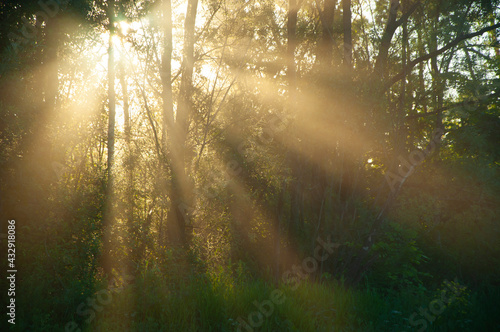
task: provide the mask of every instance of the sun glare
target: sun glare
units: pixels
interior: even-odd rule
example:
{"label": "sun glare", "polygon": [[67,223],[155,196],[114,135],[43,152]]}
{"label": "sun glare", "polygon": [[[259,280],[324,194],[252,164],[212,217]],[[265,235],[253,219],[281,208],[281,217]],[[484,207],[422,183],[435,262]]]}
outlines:
{"label": "sun glare", "polygon": [[[124,113],[122,97],[121,93],[119,63],[123,63],[126,71],[125,76],[128,84],[134,84],[132,79],[140,65],[140,61],[129,39],[135,34],[145,35],[144,28],[150,22],[146,19],[131,22],[123,21],[116,22],[116,32],[112,38],[114,53],[114,61],[116,66],[115,75],[115,86],[118,100],[116,106],[116,126],[119,130],[123,130],[124,126]],[[109,31],[107,30],[100,34],[100,41],[92,48],[91,53],[100,55],[94,65],[93,71],[102,80],[106,80],[108,68],[108,63]],[[132,116],[138,111],[131,101],[129,111]],[[93,56],[89,54],[88,57]]]}
{"label": "sun glare", "polygon": [[126,36],[131,28],[130,24],[128,22],[124,21],[120,21],[118,24],[118,26],[120,33],[124,36]]}
{"label": "sun glare", "polygon": [[123,36],[126,36],[132,33],[134,33],[142,29],[144,24],[147,23],[147,19],[143,19],[142,21],[135,21],[131,22],[123,21],[118,22],[117,26],[120,34]]}

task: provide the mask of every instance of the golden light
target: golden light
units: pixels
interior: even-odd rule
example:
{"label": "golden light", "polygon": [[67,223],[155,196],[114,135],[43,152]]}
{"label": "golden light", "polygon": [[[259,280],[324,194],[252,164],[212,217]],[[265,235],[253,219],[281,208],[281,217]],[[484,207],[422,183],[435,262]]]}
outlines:
{"label": "golden light", "polygon": [[144,28],[144,26],[148,24],[148,20],[145,18],[142,19],[137,21],[129,22],[123,20],[118,22],[117,25],[118,30],[120,35],[122,36],[126,36],[130,34],[134,33]]}
{"label": "golden light", "polygon": [[129,32],[131,29],[131,28],[130,24],[125,21],[122,21],[118,22],[118,28],[121,35],[126,36]]}

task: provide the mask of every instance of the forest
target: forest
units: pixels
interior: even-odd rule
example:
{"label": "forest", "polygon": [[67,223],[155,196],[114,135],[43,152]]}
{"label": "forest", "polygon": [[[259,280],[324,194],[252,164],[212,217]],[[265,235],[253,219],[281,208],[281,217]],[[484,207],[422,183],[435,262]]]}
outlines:
{"label": "forest", "polygon": [[2,331],[312,331],[500,331],[500,0],[3,0],[0,4],[0,226]]}

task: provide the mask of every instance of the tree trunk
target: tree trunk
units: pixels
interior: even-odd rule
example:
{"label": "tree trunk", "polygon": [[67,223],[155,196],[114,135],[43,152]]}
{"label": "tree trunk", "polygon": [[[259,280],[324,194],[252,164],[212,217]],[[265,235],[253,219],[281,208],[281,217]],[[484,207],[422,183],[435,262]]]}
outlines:
{"label": "tree trunk", "polygon": [[122,93],[124,116],[124,129],[125,147],[126,149],[124,167],[126,171],[127,179],[125,194],[125,200],[126,204],[125,211],[125,216],[127,228],[128,250],[133,253],[131,257],[138,258],[135,254],[135,249],[134,247],[135,243],[134,239],[136,234],[133,223],[134,209],[134,199],[133,195],[134,191],[134,161],[131,143],[131,132],[130,115],[129,102],[128,89],[124,64],[124,60],[121,58],[119,65],[119,76]]}
{"label": "tree trunk", "polygon": [[114,194],[114,178],[113,174],[114,162],[115,128],[115,89],[114,85],[115,79],[115,67],[113,40],[114,32],[114,7],[115,3],[114,0],[108,1],[107,15],[109,20],[108,63],[108,100],[109,114],[107,146],[108,146],[107,173],[107,180],[103,221],[103,247],[101,255],[101,264],[105,274],[110,278],[112,274],[111,243],[111,233],[114,222],[113,208]]}
{"label": "tree trunk", "polygon": [[[171,0],[163,0],[163,12],[165,47],[162,56],[161,76],[162,86],[163,119],[162,134],[162,142],[163,150],[166,154],[166,160],[160,161],[160,165],[162,176],[166,177],[166,167],[162,167],[165,161],[170,165],[174,164],[171,162],[173,153],[172,151],[172,140],[175,140],[174,130],[175,126],[174,120],[173,105],[172,80],[171,75],[171,66],[173,46],[172,33],[172,5]],[[171,178],[170,193],[165,185],[165,194],[171,198],[171,206],[167,214],[167,232],[163,231],[163,211],[162,213],[160,233],[160,244],[163,245],[165,238],[179,237],[180,235],[170,234],[170,224],[174,218],[171,211],[174,205],[172,199],[173,195],[172,188],[173,181]],[[174,175],[173,168],[171,168],[171,175]],[[164,237],[164,232],[169,236]]]}
{"label": "tree trunk", "polygon": [[287,27],[287,49],[286,53],[287,69],[287,77],[289,86],[289,90],[290,98],[292,98],[295,92],[296,86],[296,72],[294,55],[297,45],[296,32],[297,16],[299,7],[297,0],[289,0],[289,5]]}
{"label": "tree trunk", "polygon": [[190,224],[190,218],[185,207],[192,208],[192,187],[189,182],[189,177],[186,171],[186,166],[191,164],[190,160],[186,160],[186,157],[191,160],[191,154],[186,155],[187,143],[187,136],[192,109],[192,79],[194,64],[194,34],[198,0],[189,0],[187,10],[184,29],[184,44],[181,81],[179,94],[177,111],[172,136],[170,140],[171,166],[171,192],[170,199],[171,205],[167,217],[169,239],[172,244],[182,246],[188,244],[189,240],[186,236],[186,224]]}
{"label": "tree trunk", "polygon": [[322,25],[322,33],[320,42],[319,53],[318,55],[321,71],[326,74],[331,74],[330,71],[332,63],[333,57],[333,53],[334,41],[333,32],[334,16],[336,4],[337,0],[324,0],[324,7],[323,11],[320,16]]}
{"label": "tree trunk", "polygon": [[[437,56],[432,58],[431,59],[431,72],[433,79],[433,106],[436,111],[436,128],[444,130],[444,126],[442,120],[442,110],[444,98],[444,88],[442,82],[440,69],[439,68]],[[438,42],[436,32],[438,27],[439,17],[440,15],[439,8],[436,8],[434,23],[434,31],[431,36],[430,51],[435,52],[438,48]],[[439,143],[437,148],[439,151]]]}
{"label": "tree trunk", "polygon": [[[289,0],[288,18],[287,25],[287,46],[285,59],[287,64],[288,98],[288,107],[291,112],[295,112],[296,102],[296,72],[294,55],[297,44],[296,35],[296,30],[297,18],[299,6],[296,0]],[[296,146],[288,156],[293,178],[291,186],[292,191],[291,198],[290,214],[292,223],[291,228],[295,236],[297,235],[302,223],[303,197],[301,182],[303,181],[302,168],[302,162],[300,152],[300,142],[295,138],[294,143]]]}
{"label": "tree trunk", "polygon": [[165,24],[165,48],[162,57],[161,78],[163,90],[162,91],[163,113],[163,126],[162,135],[163,147],[166,151],[167,145],[167,134],[171,135],[174,126],[173,103],[171,72],[171,63],[173,47],[172,34],[172,7],[171,0],[164,0],[163,17]]}
{"label": "tree trunk", "polygon": [[351,20],[351,0],[342,0],[343,12],[343,22],[344,44],[344,63],[346,70],[350,71],[352,64],[352,43]]}
{"label": "tree trunk", "polygon": [[[406,143],[407,134],[406,136],[405,119],[406,113],[405,109],[406,105],[406,77],[407,73],[406,71],[407,59],[408,35],[407,22],[404,22],[402,26],[402,46],[401,44],[402,51],[401,55],[402,59],[402,63],[401,64],[404,77],[401,81],[400,89],[399,104],[397,108],[397,113],[395,117],[396,141],[395,143],[397,154],[402,156],[405,151]],[[403,0],[403,9],[406,9],[407,1]]]}

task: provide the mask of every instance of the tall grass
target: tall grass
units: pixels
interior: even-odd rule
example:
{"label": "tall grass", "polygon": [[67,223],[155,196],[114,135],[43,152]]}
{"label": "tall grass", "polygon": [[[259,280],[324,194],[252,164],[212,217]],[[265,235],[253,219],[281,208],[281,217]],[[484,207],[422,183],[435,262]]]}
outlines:
{"label": "tall grass", "polygon": [[[36,331],[65,331],[66,323],[74,321],[82,331],[237,331],[241,319],[249,323],[249,315],[259,311],[256,305],[272,299],[274,290],[282,291],[283,303],[273,305],[273,310],[254,331],[418,331],[420,327],[410,325],[409,317],[421,307],[428,308],[430,303],[439,296],[439,289],[415,293],[414,288],[395,292],[388,292],[373,288],[366,284],[360,289],[346,288],[341,281],[331,280],[315,283],[305,280],[295,289],[287,285],[277,285],[262,278],[248,276],[241,263],[213,271],[192,270],[180,275],[174,267],[166,265],[160,266],[151,265],[132,282],[118,291],[113,291],[109,303],[100,306],[94,319],[88,324],[85,320],[89,317],[78,314],[78,304],[95,295],[107,284],[96,284],[92,293],[76,294],[48,297],[40,295],[44,290],[35,286],[19,295],[19,323],[11,330]],[[495,318],[500,302],[500,291],[498,287],[489,286],[478,290],[465,292],[444,310],[433,322],[429,322],[426,331],[490,331],[499,330],[500,326]],[[50,290],[50,285],[43,281],[39,286]],[[240,331],[248,331],[242,326]]]}
{"label": "tall grass", "polygon": [[[361,289],[349,289],[343,286],[341,282],[331,281],[321,283],[303,282],[295,289],[285,285],[275,285],[262,279],[251,279],[236,275],[228,269],[208,274],[192,274],[182,282],[174,285],[170,276],[163,275],[156,269],[145,272],[113,299],[113,302],[104,308],[90,325],[81,324],[83,331],[236,331],[242,319],[249,323],[249,314],[259,311],[254,302],[260,303],[270,299],[275,288],[282,291],[284,296],[283,303],[274,305],[272,314],[267,317],[263,316],[263,323],[254,331],[417,331],[419,327],[410,325],[408,318],[421,307],[428,307],[429,303],[437,296],[438,290],[417,294],[412,290],[393,293],[381,292],[368,286]],[[428,324],[427,331],[478,331],[493,330],[500,326],[491,320],[499,303],[500,294],[498,289],[490,289],[479,293],[468,293],[462,300],[452,304],[433,322]],[[248,331],[242,326],[240,331]]]}

